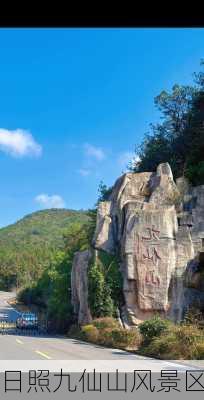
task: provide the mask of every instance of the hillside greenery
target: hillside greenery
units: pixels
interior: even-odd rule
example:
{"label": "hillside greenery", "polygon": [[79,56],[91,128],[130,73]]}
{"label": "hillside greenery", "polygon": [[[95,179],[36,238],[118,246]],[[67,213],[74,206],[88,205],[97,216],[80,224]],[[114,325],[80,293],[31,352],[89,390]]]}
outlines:
{"label": "hillside greenery", "polygon": [[56,252],[64,250],[64,237],[69,226],[75,223],[82,224],[89,221],[89,217],[87,212],[61,209],[51,209],[35,212],[26,216],[13,225],[0,229],[0,289],[9,289],[13,287],[19,288],[29,282],[30,284],[38,279],[46,268],[48,268]]}
{"label": "hillside greenery", "polygon": [[[76,251],[82,251],[88,249],[93,251],[92,246],[92,240],[95,228],[96,218],[96,210],[90,210],[88,214],[89,218],[87,222],[82,223],[78,221],[71,223],[64,233],[64,246],[63,250],[58,251],[52,256],[40,277],[32,282],[28,282],[21,289],[18,294],[18,300],[28,305],[37,305],[51,323],[53,330],[60,331],[65,331],[74,321],[76,316],[74,316],[71,304],[71,270],[74,255]],[[89,295],[88,299],[91,312],[93,317],[117,316],[117,311],[122,301],[122,279],[117,258],[102,251],[97,253],[97,259],[93,256],[90,263],[88,273]]]}
{"label": "hillside greenery", "polygon": [[[96,213],[97,209],[93,209],[81,214],[80,213],[72,214],[63,223],[63,229],[60,228],[61,235],[58,239],[58,248],[53,246],[53,238],[50,236],[50,242],[53,247],[47,249],[53,248],[45,262],[42,261],[40,274],[37,268],[37,259],[36,262],[36,269],[38,273],[36,279],[32,274],[32,279],[25,280],[24,283],[21,275],[21,288],[18,293],[18,300],[29,306],[35,305],[51,323],[53,330],[63,332],[73,323],[76,317],[73,314],[71,303],[71,270],[74,255],[76,251],[91,250],[93,255],[90,262],[88,274],[89,294],[89,304],[91,311],[93,317],[116,316],[119,307],[122,302],[122,277],[119,268],[119,263],[116,256],[112,256],[102,251],[97,252],[97,257],[95,257],[92,246],[92,242],[96,224]],[[102,182],[99,186],[99,198],[101,200],[109,195],[110,191]],[[31,229],[35,231],[40,228],[33,221]],[[31,274],[32,259],[28,270]],[[46,238],[46,232],[47,226],[43,232]],[[28,245],[31,241],[27,237]],[[23,274],[21,269],[18,274]]]}
{"label": "hillside greenery", "polygon": [[67,228],[63,232],[63,239],[60,250],[56,250],[50,257],[49,262],[44,265],[44,269],[40,276],[34,281],[29,281],[22,287],[18,293],[18,300],[29,306],[37,305],[39,309],[44,315],[44,317],[50,321],[52,330],[59,332],[65,331],[72,321],[73,317],[71,302],[71,271],[73,258],[76,251],[81,251],[90,248],[91,244],[91,240],[95,226],[96,212],[91,210],[85,215],[89,218],[84,219],[80,219],[68,224]]}

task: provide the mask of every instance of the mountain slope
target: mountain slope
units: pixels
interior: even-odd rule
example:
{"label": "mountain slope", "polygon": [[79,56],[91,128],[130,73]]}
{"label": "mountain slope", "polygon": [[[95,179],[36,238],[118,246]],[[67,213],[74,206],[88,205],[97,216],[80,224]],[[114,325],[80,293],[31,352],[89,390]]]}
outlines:
{"label": "mountain slope", "polygon": [[43,270],[49,263],[54,253],[57,250],[63,249],[63,234],[72,222],[78,222],[82,223],[88,221],[89,218],[86,212],[62,209],[51,209],[35,212],[26,216],[14,224],[4,228],[0,229],[0,288],[10,287],[12,285],[21,285],[25,283],[29,280],[34,280],[38,278]]}

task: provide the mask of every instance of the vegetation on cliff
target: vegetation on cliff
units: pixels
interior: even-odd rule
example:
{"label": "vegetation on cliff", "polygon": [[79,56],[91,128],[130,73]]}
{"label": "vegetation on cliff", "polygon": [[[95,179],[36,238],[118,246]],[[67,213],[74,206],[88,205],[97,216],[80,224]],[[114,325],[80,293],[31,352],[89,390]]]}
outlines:
{"label": "vegetation on cliff", "polygon": [[88,276],[89,288],[89,304],[92,315],[95,318],[109,316],[116,316],[120,305],[122,301],[122,276],[119,269],[119,263],[116,256],[112,256],[108,254],[103,251],[98,251],[97,259],[90,264]]}
{"label": "vegetation on cliff", "polygon": [[161,122],[154,124],[150,124],[149,132],[145,136],[140,146],[136,147],[135,151],[139,161],[130,164],[129,169],[134,172],[155,171],[159,163],[168,162],[171,166],[173,173],[176,178],[184,175],[195,185],[204,184],[204,90],[204,59],[201,62],[202,71],[194,75],[195,79],[195,84],[193,87],[189,86],[174,85],[171,91],[163,91],[154,99],[155,105],[161,114]]}

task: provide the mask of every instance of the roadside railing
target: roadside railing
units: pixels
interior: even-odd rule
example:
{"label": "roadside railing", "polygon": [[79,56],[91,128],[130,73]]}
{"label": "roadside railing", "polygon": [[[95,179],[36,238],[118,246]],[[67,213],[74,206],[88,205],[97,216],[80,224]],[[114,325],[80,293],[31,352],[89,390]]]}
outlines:
{"label": "roadside railing", "polygon": [[49,325],[49,321],[45,320],[39,321],[38,325],[34,327],[20,327],[22,328],[17,327],[16,321],[12,320],[0,320],[0,335],[15,335],[34,336],[42,336],[48,334],[49,328],[48,330]]}

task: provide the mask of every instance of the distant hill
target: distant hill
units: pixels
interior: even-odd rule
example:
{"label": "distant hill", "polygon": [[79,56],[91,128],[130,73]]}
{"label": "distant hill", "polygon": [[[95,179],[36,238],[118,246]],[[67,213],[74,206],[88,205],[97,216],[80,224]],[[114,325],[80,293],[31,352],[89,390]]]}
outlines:
{"label": "distant hill", "polygon": [[8,226],[0,229],[0,288],[13,285],[25,282],[18,282],[19,276],[26,281],[35,279],[40,275],[45,266],[49,264],[51,258],[54,252],[63,248],[63,234],[70,224],[77,221],[82,223],[88,221],[89,217],[85,211],[78,211],[63,209],[49,209],[35,212],[26,216],[14,224]]}

